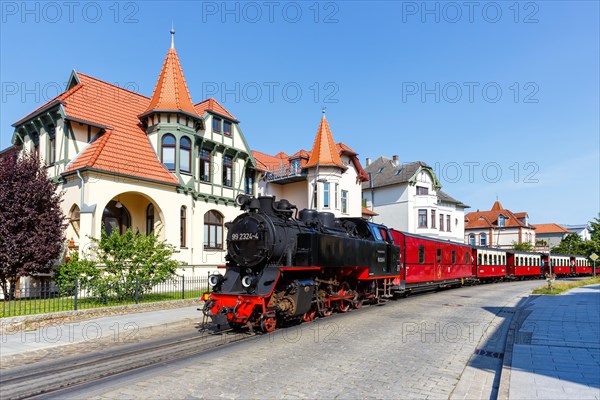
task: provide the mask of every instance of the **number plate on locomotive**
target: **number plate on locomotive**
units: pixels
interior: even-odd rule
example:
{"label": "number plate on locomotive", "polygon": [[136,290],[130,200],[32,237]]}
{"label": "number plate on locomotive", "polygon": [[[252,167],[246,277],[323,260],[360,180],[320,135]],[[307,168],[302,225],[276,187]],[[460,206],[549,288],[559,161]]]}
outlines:
{"label": "number plate on locomotive", "polygon": [[231,236],[231,240],[236,241],[259,240],[259,234],[257,233],[233,233]]}

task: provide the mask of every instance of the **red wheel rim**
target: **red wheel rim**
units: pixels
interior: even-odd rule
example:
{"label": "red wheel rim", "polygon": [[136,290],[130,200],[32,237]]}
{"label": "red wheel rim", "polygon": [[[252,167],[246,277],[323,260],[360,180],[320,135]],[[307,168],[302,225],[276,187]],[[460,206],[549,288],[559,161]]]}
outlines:
{"label": "red wheel rim", "polygon": [[316,314],[316,310],[310,310],[303,315],[302,320],[305,322],[309,322],[313,320],[315,318]]}
{"label": "red wheel rim", "polygon": [[[341,299],[338,308],[339,311],[343,313],[349,311],[351,303],[345,299]],[[349,287],[347,283],[343,282],[340,286],[340,288],[338,292],[338,297],[343,297],[347,295],[349,291]]]}
{"label": "red wheel rim", "polygon": [[263,319],[262,323],[262,327],[265,332],[269,333],[274,331],[276,327],[276,319],[272,317],[268,317],[268,318]]}

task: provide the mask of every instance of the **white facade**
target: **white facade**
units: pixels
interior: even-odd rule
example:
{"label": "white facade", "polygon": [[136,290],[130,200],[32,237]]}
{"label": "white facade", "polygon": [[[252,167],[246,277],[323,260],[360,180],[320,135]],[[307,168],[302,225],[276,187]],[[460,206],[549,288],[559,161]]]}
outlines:
{"label": "white facade", "polygon": [[464,210],[466,206],[440,191],[440,186],[432,169],[423,163],[400,164],[388,159],[381,157],[365,168],[370,175],[372,181],[363,184],[363,191],[362,196],[367,208],[379,214],[373,217],[373,221],[405,232],[458,242],[464,242]]}

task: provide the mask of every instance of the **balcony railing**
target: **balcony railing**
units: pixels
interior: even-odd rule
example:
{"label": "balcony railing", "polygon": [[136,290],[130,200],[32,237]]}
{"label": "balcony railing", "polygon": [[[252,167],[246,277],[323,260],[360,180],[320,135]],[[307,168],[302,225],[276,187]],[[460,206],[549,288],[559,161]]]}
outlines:
{"label": "balcony railing", "polygon": [[266,173],[266,178],[265,178],[267,182],[272,182],[286,180],[297,180],[297,178],[303,178],[307,174],[302,172],[302,168],[293,166],[289,166],[287,167],[282,167],[274,169],[268,170]]}

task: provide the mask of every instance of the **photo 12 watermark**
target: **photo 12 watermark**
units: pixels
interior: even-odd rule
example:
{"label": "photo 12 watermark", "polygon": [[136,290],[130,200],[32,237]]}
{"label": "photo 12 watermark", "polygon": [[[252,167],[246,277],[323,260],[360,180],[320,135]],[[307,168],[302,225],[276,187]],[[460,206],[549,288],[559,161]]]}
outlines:
{"label": "photo 12 watermark", "polygon": [[402,100],[403,103],[415,102],[426,103],[488,103],[492,104],[500,102],[508,102],[530,104],[536,104],[540,102],[539,96],[540,88],[538,84],[532,81],[524,82],[512,82],[505,84],[493,81],[482,82],[474,81],[469,81],[459,82],[455,81],[447,82],[416,82],[402,82],[401,88]]}
{"label": "photo 12 watermark", "polygon": [[106,22],[132,24],[139,23],[140,2],[130,1],[121,2],[117,1],[23,1],[1,1],[0,5],[2,23],[45,23],[49,24],[62,23],[95,23]]}
{"label": "photo 12 watermark", "polygon": [[539,24],[540,3],[536,2],[504,1],[500,2],[460,1],[402,1],[401,6],[401,23],[443,23],[447,24],[466,23],[472,24],[477,23],[485,23],[494,24],[506,21],[518,24]]}
{"label": "photo 12 watermark", "polygon": [[433,171],[440,181],[447,183],[459,183],[457,182],[472,183],[482,182],[491,183],[497,183],[503,180],[509,180],[515,183],[536,184],[540,182],[538,175],[540,168],[538,163],[533,161],[520,162],[516,161],[508,164],[495,161],[465,161],[459,162],[452,161],[444,163],[436,162],[433,165]]}
{"label": "photo 12 watermark", "polygon": [[[29,102],[40,103],[45,103],[57,97],[66,91],[68,84],[67,82],[48,81],[50,82],[3,81],[0,85],[1,100],[2,104],[16,102],[25,103]],[[71,94],[72,98],[78,98],[83,101],[106,100],[116,103],[128,102],[121,89],[138,94],[140,87],[138,83],[133,81],[123,83],[117,82],[102,87],[98,86],[85,85],[75,92]]]}
{"label": "photo 12 watermark", "polygon": [[212,82],[203,82],[201,95],[203,99],[212,97],[216,98],[223,103],[275,103],[279,102],[292,103],[297,103],[303,100],[307,100],[319,104],[330,104],[339,102],[338,96],[340,89],[339,85],[335,81],[302,83],[293,81],[237,82]]}
{"label": "photo 12 watermark", "polygon": [[225,24],[230,23],[244,23],[248,24],[265,23],[276,23],[280,22],[293,24],[303,22],[334,24],[339,22],[340,2],[331,1],[325,2],[318,1],[308,2],[282,1],[201,1],[200,6],[200,19],[201,23],[218,22]]}

